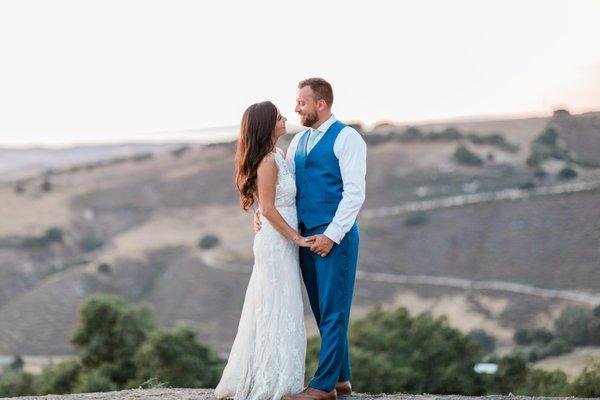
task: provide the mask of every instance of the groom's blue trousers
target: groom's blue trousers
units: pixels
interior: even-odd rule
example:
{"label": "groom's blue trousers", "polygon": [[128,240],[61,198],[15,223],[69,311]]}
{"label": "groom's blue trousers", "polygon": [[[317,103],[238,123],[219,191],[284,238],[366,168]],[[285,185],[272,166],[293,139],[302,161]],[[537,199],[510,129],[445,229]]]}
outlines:
{"label": "groom's blue trousers", "polygon": [[[307,248],[300,248],[300,265],[310,304],[317,323],[321,338],[321,346],[317,371],[308,386],[321,390],[328,391],[333,390],[337,381],[346,381],[352,378],[350,357],[348,345],[348,328],[355,278],[359,244],[359,231],[356,222],[339,244],[334,244],[330,252],[324,258]],[[306,237],[323,233],[327,225],[308,230],[300,223],[301,234]]]}

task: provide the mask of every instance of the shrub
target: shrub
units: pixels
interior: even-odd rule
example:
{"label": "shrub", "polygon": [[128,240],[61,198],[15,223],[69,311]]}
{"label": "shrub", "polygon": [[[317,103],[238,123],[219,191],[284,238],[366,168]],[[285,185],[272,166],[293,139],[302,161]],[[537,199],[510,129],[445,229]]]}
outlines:
{"label": "shrub", "polygon": [[560,147],[557,142],[558,134],[556,130],[552,128],[547,128],[532,142],[530,154],[526,162],[530,166],[538,166],[543,161],[548,158],[552,158],[569,161],[574,161],[566,148]]}
{"label": "shrub", "polygon": [[501,358],[498,364],[498,371],[495,377],[495,389],[500,393],[508,393],[519,387],[523,386],[527,377],[527,369],[525,360],[522,354],[518,353],[505,356]]}
{"label": "shrub", "polygon": [[83,250],[87,252],[92,251],[104,245],[103,241],[93,236],[86,236],[79,241],[79,247]]}
{"label": "shrub", "polygon": [[19,181],[18,180],[15,184],[14,189],[15,193],[20,194],[18,193],[22,193],[25,191],[25,187],[23,182]]}
{"label": "shrub", "polygon": [[551,342],[554,338],[554,335],[548,329],[542,328],[538,328],[531,331],[531,335],[532,341],[538,343],[547,344]]}
{"label": "shrub", "polygon": [[568,353],[572,350],[572,346],[568,342],[561,338],[557,338],[548,343],[546,347],[546,356],[557,356],[563,354]]}
{"label": "shrub", "polygon": [[133,162],[139,162],[149,160],[153,158],[154,156],[154,154],[150,153],[142,153],[136,155],[131,158]]}
{"label": "shrub", "polygon": [[537,169],[534,173],[534,177],[539,179],[543,179],[544,178],[548,175],[546,171],[540,168],[541,169]]}
{"label": "shrub", "polygon": [[495,349],[496,345],[496,339],[492,336],[488,334],[485,330],[481,329],[477,329],[469,332],[467,336],[477,343],[487,352],[491,352]]}
{"label": "shrub", "polygon": [[59,228],[51,228],[46,231],[44,238],[47,242],[62,242],[63,240],[63,231]]}
{"label": "shrub", "polygon": [[589,338],[588,314],[585,310],[576,308],[566,308],[555,321],[555,330],[557,337],[558,337],[563,339],[572,345],[577,346],[587,345]]}
{"label": "shrub", "polygon": [[9,369],[14,371],[18,371],[22,370],[24,365],[24,361],[21,355],[16,355],[13,359],[13,360],[9,365]]}
{"label": "shrub", "polygon": [[483,160],[478,156],[467,149],[465,146],[461,145],[455,150],[454,155],[455,160],[460,164],[478,166],[483,164]]}
{"label": "shrub", "polygon": [[[94,385],[104,388],[108,388],[105,378],[121,389],[128,380],[135,378],[136,374],[133,358],[135,353],[148,336],[156,327],[149,309],[134,305],[127,304],[121,297],[109,295],[93,295],[88,297],[79,309],[79,320],[70,337],[71,342],[79,351],[82,366],[86,372],[78,389],[95,387]],[[88,373],[87,371],[102,368],[101,373]]]}
{"label": "shrub", "polygon": [[169,331],[154,331],[135,356],[135,361],[139,374],[138,380],[145,381],[151,378],[155,378],[174,387],[191,387],[214,388],[218,383],[223,367],[223,362],[211,349],[197,342],[195,332],[191,327],[179,326]]}
{"label": "shrub", "polygon": [[207,234],[200,239],[198,243],[199,247],[206,250],[209,249],[216,247],[219,243],[219,238],[215,235],[211,234]]}
{"label": "shrub", "polygon": [[551,372],[538,369],[533,369],[528,372],[523,386],[515,391],[518,394],[530,396],[568,396],[568,382],[566,374],[559,370],[551,371]]}
{"label": "shrub", "polygon": [[111,268],[110,264],[106,263],[102,263],[97,266],[98,273],[99,272],[105,274],[110,274],[111,270]]}
{"label": "shrub", "polygon": [[404,219],[404,225],[407,226],[419,226],[427,224],[429,220],[429,218],[428,214],[424,212],[417,211],[415,212],[411,212],[406,215]]}
{"label": "shrub", "polygon": [[531,362],[535,362],[544,358],[545,358],[545,353],[543,348],[539,346],[536,346],[529,350],[527,354],[527,361]]}
{"label": "shrub", "polygon": [[34,377],[32,374],[22,371],[10,371],[0,376],[0,397],[11,397],[35,395],[34,384]]}
{"label": "shrub", "polygon": [[52,190],[52,186],[51,181],[47,178],[45,178],[41,186],[42,191],[47,192],[51,191]]}
{"label": "shrub", "polygon": [[171,151],[171,153],[174,157],[178,158],[182,156],[183,154],[187,152],[191,149],[189,145],[184,145],[182,146],[177,148]]}
{"label": "shrub", "polygon": [[590,335],[589,344],[596,346],[600,345],[600,318],[594,316],[594,318],[590,323]]}
{"label": "shrub", "polygon": [[93,369],[81,374],[76,384],[73,389],[73,392],[77,393],[106,392],[118,390],[119,388],[111,379],[101,367],[97,369]]}
{"label": "shrub", "polygon": [[45,366],[41,374],[37,379],[37,392],[39,395],[54,394],[63,394],[72,393],[77,382],[81,371],[81,365],[78,360],[70,360],[54,365]]}
{"label": "shrub", "polygon": [[424,137],[423,133],[418,128],[414,127],[408,127],[401,135],[403,139],[410,140],[422,140]]}
{"label": "shrub", "polygon": [[535,183],[532,181],[527,181],[520,184],[518,185],[519,189],[527,190],[535,188]]}
{"label": "shrub", "polygon": [[513,339],[517,344],[522,345],[527,345],[531,343],[532,341],[531,335],[529,330],[523,328],[519,328],[514,332]]}
{"label": "shrub", "polygon": [[[375,393],[393,393],[401,391],[407,393],[429,393],[448,394],[452,393],[473,394],[480,394],[484,391],[481,378],[473,371],[474,363],[482,356],[481,348],[472,340],[455,329],[449,326],[445,318],[435,318],[425,313],[412,318],[406,309],[402,307],[390,312],[385,312],[379,307],[375,307],[365,318],[351,321],[349,339],[353,373],[353,385],[356,391]],[[307,350],[307,377],[312,373],[317,362],[318,352],[318,338],[311,338]]]}
{"label": "shrub", "polygon": [[63,234],[61,228],[50,228],[42,235],[38,237],[33,236],[31,237],[24,237],[22,240],[21,245],[27,247],[39,247],[46,246],[53,242],[63,242]]}
{"label": "shrub", "polygon": [[566,168],[561,169],[558,175],[560,179],[565,179],[563,180],[572,179],[576,177],[577,177],[577,172],[573,169],[569,167],[564,167]]}
{"label": "shrub", "polygon": [[593,397],[600,397],[600,363],[595,363],[583,369],[584,370],[573,383],[571,386],[572,389],[570,395],[574,396],[595,398]]}
{"label": "shrub", "polygon": [[551,128],[546,128],[535,140],[535,142],[543,144],[550,146],[556,146],[557,143],[558,133],[555,129]]}
{"label": "shrub", "polygon": [[503,135],[499,133],[492,133],[488,135],[480,135],[473,133],[469,134],[466,138],[474,144],[478,145],[482,145],[487,144],[501,149],[505,151],[513,153],[518,151],[519,147],[517,144],[513,144],[506,141]]}
{"label": "shrub", "polygon": [[462,138],[462,134],[456,129],[452,127],[449,127],[440,132],[429,132],[427,138],[434,141],[439,140],[451,141],[457,140]]}

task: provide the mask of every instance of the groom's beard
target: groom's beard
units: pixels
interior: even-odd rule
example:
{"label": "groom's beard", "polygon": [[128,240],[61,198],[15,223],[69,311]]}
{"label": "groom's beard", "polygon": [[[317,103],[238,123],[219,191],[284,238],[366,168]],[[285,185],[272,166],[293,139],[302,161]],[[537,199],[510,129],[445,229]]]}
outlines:
{"label": "groom's beard", "polygon": [[314,113],[302,115],[301,118],[301,122],[303,126],[308,127],[313,127],[313,126],[318,120],[318,116],[316,112],[314,112]]}

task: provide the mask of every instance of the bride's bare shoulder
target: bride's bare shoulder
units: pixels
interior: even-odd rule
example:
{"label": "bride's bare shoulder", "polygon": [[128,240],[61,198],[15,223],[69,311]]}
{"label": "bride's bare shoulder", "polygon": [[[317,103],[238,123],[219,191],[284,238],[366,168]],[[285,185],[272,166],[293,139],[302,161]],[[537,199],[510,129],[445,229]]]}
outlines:
{"label": "bride's bare shoulder", "polygon": [[272,153],[267,153],[261,160],[258,166],[257,174],[258,173],[262,171],[268,171],[274,169],[276,169],[277,165],[275,158],[275,155]]}

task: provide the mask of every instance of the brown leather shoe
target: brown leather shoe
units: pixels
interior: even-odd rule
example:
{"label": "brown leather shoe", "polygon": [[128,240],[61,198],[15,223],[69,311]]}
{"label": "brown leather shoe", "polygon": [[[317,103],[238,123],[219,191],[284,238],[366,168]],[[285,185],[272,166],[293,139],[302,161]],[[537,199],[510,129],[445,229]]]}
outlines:
{"label": "brown leather shoe", "polygon": [[335,389],[329,392],[324,391],[310,387],[306,387],[302,392],[292,395],[287,395],[283,397],[283,400],[336,400],[337,398]]}
{"label": "brown leather shoe", "polygon": [[342,382],[337,382],[335,387],[337,394],[337,395],[344,396],[350,396],[352,393],[352,389],[350,381],[346,381]]}

